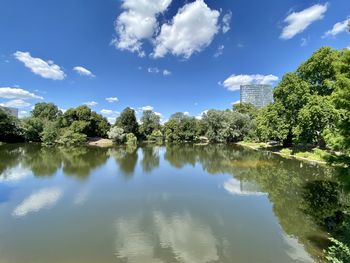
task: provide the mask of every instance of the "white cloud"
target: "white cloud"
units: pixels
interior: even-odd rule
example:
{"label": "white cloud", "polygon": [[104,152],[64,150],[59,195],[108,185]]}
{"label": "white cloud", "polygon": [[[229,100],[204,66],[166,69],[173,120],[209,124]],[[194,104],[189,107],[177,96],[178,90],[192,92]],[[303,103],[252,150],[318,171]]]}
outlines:
{"label": "white cloud", "polygon": [[154,108],[151,106],[144,106],[140,108],[142,111],[153,111]]}
{"label": "white cloud", "polygon": [[94,101],[91,101],[83,103],[85,105],[90,106],[94,106],[98,105],[98,103]]}
{"label": "white cloud", "polygon": [[166,69],[163,70],[163,75],[166,76],[168,76],[172,74],[172,72]]}
{"label": "white cloud", "polygon": [[29,213],[37,212],[45,208],[49,208],[55,205],[62,195],[62,190],[58,188],[45,188],[32,194],[23,201],[20,205],[15,208],[12,214],[13,216],[18,217],[26,216]]}
{"label": "white cloud", "polygon": [[320,4],[316,4],[299,12],[294,12],[290,14],[285,18],[284,22],[288,24],[283,28],[282,34],[281,32],[280,38],[285,39],[290,39],[294,37],[296,35],[302,32],[310,26],[313,22],[323,19],[324,15],[327,10],[328,6],[328,3],[323,4],[325,5]]}
{"label": "white cloud", "polygon": [[257,186],[252,183],[248,182],[242,182],[232,178],[233,179],[230,179],[223,184],[224,189],[231,194],[235,195],[246,196],[256,196],[265,195],[265,193],[261,192],[258,188]]}
{"label": "white cloud", "polygon": [[16,100],[11,100],[4,103],[0,103],[0,106],[7,107],[19,108],[23,108],[31,106],[31,104],[21,99],[14,99]]}
{"label": "white cloud", "polygon": [[30,69],[33,73],[38,75],[44,78],[55,80],[62,80],[64,79],[66,75],[64,73],[58,65],[54,64],[54,62],[50,60],[49,61],[45,61],[39,58],[33,58],[29,52],[24,52],[18,51],[14,53],[15,58],[20,61],[23,62],[26,67]]}
{"label": "white cloud", "polygon": [[177,56],[182,56],[188,59],[193,53],[201,51],[212,42],[214,35],[219,31],[218,22],[218,18],[220,14],[218,11],[210,9],[203,0],[196,0],[195,2],[189,3],[183,6],[173,18],[171,22],[162,25],[160,33],[156,38],[153,56],[155,58],[163,57],[169,52]]}
{"label": "white cloud", "polygon": [[344,32],[346,32],[348,30],[350,21],[349,19],[347,19],[343,21],[335,24],[334,25],[332,29],[327,31],[323,36],[323,38],[330,36],[334,37],[338,34]]}
{"label": "white cloud", "polygon": [[220,45],[217,50],[215,54],[214,55],[215,59],[216,58],[222,55],[223,53],[224,47],[225,49],[224,45]]}
{"label": "white cloud", "polygon": [[227,12],[223,17],[223,21],[222,19],[223,22],[222,31],[224,34],[228,32],[230,29],[230,25],[232,17],[232,12],[231,11]]}
{"label": "white cloud", "polygon": [[108,97],[110,98],[106,98],[106,101],[110,103],[118,102],[120,100],[116,97]]}
{"label": "white cloud", "polygon": [[5,170],[0,177],[0,182],[17,182],[22,180],[30,176],[31,175],[31,171],[26,169],[21,166],[18,166],[11,169]]}
{"label": "white cloud", "polygon": [[147,39],[151,39],[152,37],[159,27],[157,20],[157,15],[165,11],[171,3],[171,0],[123,0],[122,8],[126,11],[121,13],[115,22],[115,30],[117,34],[117,38],[112,41],[116,48],[138,53],[137,54],[142,57],[146,55],[142,48],[142,40]]}
{"label": "white cloud", "polygon": [[271,75],[263,75],[257,74],[255,75],[232,75],[223,82],[225,83],[219,83],[229,90],[232,91],[239,90],[241,85],[256,84],[271,84],[279,79],[277,76]]}
{"label": "white cloud", "polygon": [[300,46],[303,47],[308,45],[308,39],[306,38],[301,38],[301,41]]}
{"label": "white cloud", "polygon": [[240,104],[240,100],[238,100],[236,101],[231,103],[231,105],[233,105]]}
{"label": "white cloud", "polygon": [[189,112],[187,111],[186,111],[182,113],[186,116],[189,116]]}
{"label": "white cloud", "polygon": [[43,97],[36,95],[35,94],[23,89],[19,88],[4,87],[0,87],[0,98],[11,99],[43,99]]}
{"label": "white cloud", "polygon": [[157,74],[161,71],[156,67],[152,67],[148,68],[147,72],[148,70],[148,73],[153,73]]}
{"label": "white cloud", "polygon": [[89,70],[81,66],[77,66],[72,69],[77,73],[82,76],[95,77],[95,75]]}

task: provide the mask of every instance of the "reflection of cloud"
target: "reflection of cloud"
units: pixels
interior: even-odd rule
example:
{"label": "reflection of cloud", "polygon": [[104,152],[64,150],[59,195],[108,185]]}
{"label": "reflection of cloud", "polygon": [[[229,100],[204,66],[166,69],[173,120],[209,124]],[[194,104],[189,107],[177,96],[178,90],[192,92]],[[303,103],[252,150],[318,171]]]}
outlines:
{"label": "reflection of cloud", "polygon": [[284,242],[288,245],[286,253],[290,256],[289,257],[293,259],[293,261],[299,261],[307,263],[312,262],[314,262],[312,258],[310,256],[305,250],[302,244],[300,244],[296,238],[291,237],[286,234],[283,234],[283,238]]}
{"label": "reflection of cloud", "polygon": [[84,188],[85,189],[80,190],[75,196],[73,201],[74,205],[82,205],[87,201],[89,193],[89,190]]}
{"label": "reflection of cloud", "polygon": [[181,262],[190,263],[194,263],[211,262],[219,259],[218,257],[216,245],[217,243],[215,238],[212,233],[210,228],[193,219],[189,214],[181,215],[174,215],[170,217],[166,217],[161,213],[155,213],[154,218],[155,224],[159,234],[160,244],[163,248],[171,248],[176,256]]}
{"label": "reflection of cloud", "polygon": [[129,220],[121,219],[116,222],[117,235],[116,246],[117,252],[116,254],[118,258],[126,258],[127,262],[134,263],[159,263],[164,262],[154,257],[154,249],[153,242],[151,236],[147,235],[141,227],[140,223],[135,219]]}
{"label": "reflection of cloud", "polygon": [[46,188],[36,192],[32,194],[23,201],[20,205],[16,207],[12,214],[13,216],[17,217],[26,216],[28,213],[37,212],[45,208],[49,208],[55,205],[62,195],[62,190],[58,188],[52,187],[54,188]]}
{"label": "reflection of cloud", "polygon": [[24,179],[30,175],[32,173],[26,169],[22,168],[24,167],[19,166],[5,171],[0,177],[0,182],[16,182]]}
{"label": "reflection of cloud", "polygon": [[[193,263],[212,262],[219,259],[217,248],[217,242],[209,227],[194,219],[188,214],[181,215],[175,214],[171,216],[167,216],[160,212],[155,212],[150,224],[146,227],[137,219],[121,219],[116,221],[117,238],[116,243],[117,257],[133,263],[154,263],[167,262],[169,259],[169,252],[172,251],[171,255],[175,255],[175,259],[180,262],[187,263]],[[160,255],[164,255],[164,261]],[[146,229],[150,229],[148,234]],[[159,249],[162,250],[157,254]]]}
{"label": "reflection of cloud", "polygon": [[243,181],[239,181],[235,179],[231,178],[223,184],[225,190],[234,195],[246,195],[244,196],[253,195],[265,195],[265,193],[261,192],[260,191],[257,186],[251,183]]}

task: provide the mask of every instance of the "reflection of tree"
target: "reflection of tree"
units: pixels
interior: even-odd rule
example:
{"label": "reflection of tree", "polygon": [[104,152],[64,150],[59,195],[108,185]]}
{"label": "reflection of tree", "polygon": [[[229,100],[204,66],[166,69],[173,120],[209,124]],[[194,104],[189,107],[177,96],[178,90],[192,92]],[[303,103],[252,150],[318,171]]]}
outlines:
{"label": "reflection of tree", "polygon": [[109,156],[108,154],[108,150],[104,148],[94,147],[79,147],[77,148],[61,148],[60,151],[62,155],[63,167],[63,171],[68,175],[72,175],[77,176],[80,178],[84,178],[90,175],[91,171],[96,168],[104,164],[107,160]]}
{"label": "reflection of tree", "polygon": [[124,175],[128,176],[133,175],[137,162],[138,158],[137,149],[136,147],[135,147],[122,146],[111,149],[110,149],[109,153],[116,161],[119,166],[120,170],[122,171]]}
{"label": "reflection of tree", "polygon": [[166,152],[164,158],[173,166],[177,168],[181,168],[186,165],[189,164],[193,166],[195,165],[197,156],[195,146],[191,144],[190,145],[186,144],[170,144],[166,146]]}
{"label": "reflection of tree", "polygon": [[49,176],[54,175],[57,170],[61,167],[62,160],[59,148],[51,148],[42,147],[38,144],[25,144],[24,148],[23,161],[23,165],[31,170],[35,176]]}
{"label": "reflection of tree", "polygon": [[143,158],[141,164],[144,172],[150,172],[159,166],[160,159],[159,156],[159,147],[154,147],[151,145],[146,145],[142,147]]}
{"label": "reflection of tree", "polygon": [[11,168],[17,166],[20,161],[20,158],[22,154],[22,148],[17,145],[13,144],[0,144],[0,176],[2,176],[6,170]]}

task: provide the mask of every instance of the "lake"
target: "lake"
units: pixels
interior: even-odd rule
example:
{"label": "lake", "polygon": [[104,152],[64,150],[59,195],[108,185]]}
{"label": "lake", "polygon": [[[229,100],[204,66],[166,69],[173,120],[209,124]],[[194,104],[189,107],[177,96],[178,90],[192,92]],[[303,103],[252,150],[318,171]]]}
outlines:
{"label": "lake", "polygon": [[136,148],[125,147],[103,148],[86,147],[78,148],[47,148],[32,144],[5,145],[0,145],[0,262],[53,263],[125,262],[138,263],[178,262],[189,263],[222,262],[251,263],[318,262],[326,243],[327,233],[339,224],[339,215],[343,210],[344,203],[350,200],[349,193],[335,170],[325,166],[287,159],[268,153],[258,152],[232,145],[146,145]]}

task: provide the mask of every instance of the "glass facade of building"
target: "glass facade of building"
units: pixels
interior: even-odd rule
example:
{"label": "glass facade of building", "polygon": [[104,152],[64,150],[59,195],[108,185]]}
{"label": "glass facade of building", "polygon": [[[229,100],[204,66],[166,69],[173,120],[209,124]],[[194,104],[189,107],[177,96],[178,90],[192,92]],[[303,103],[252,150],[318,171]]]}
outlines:
{"label": "glass facade of building", "polygon": [[273,89],[271,85],[270,85],[251,84],[253,85],[241,85],[240,90],[240,102],[243,103],[249,103],[259,108],[263,107],[273,102]]}

